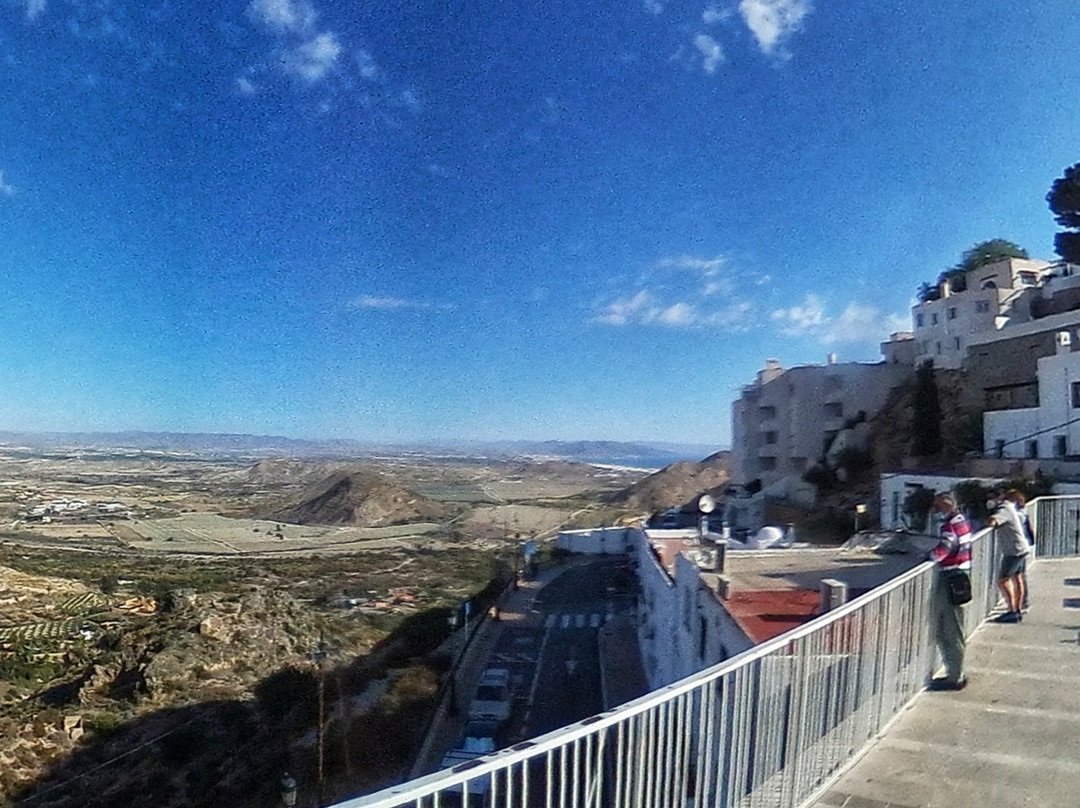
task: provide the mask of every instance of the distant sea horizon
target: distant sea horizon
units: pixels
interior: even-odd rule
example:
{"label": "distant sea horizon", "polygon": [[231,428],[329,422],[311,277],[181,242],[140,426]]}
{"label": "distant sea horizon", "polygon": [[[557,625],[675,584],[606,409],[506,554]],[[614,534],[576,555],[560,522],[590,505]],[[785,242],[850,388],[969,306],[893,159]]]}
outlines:
{"label": "distant sea horizon", "polygon": [[655,456],[603,457],[572,458],[576,461],[603,466],[615,466],[653,471],[658,471],[673,463],[681,461],[690,461],[697,462],[704,458],[693,458],[682,455],[653,455]]}

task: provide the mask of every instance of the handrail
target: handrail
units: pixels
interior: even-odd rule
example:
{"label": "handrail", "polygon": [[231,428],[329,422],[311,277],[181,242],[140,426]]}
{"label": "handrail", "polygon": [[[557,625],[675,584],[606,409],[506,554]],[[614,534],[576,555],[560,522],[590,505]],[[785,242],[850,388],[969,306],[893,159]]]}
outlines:
{"label": "handrail", "polygon": [[[934,653],[929,624],[935,590],[932,562],[924,562],[849,602],[737,656],[598,715],[475,761],[337,804],[336,808],[441,808],[447,804],[531,806],[540,788],[548,806],[579,808],[641,806],[668,808],[710,805],[738,808],[769,806],[797,808],[818,791],[922,690],[933,668]],[[995,532],[988,528],[973,536],[973,601],[968,610],[966,632],[973,632],[995,604],[997,545]],[[1035,499],[1028,507],[1048,556],[1063,543],[1046,531],[1080,536],[1080,496]]]}

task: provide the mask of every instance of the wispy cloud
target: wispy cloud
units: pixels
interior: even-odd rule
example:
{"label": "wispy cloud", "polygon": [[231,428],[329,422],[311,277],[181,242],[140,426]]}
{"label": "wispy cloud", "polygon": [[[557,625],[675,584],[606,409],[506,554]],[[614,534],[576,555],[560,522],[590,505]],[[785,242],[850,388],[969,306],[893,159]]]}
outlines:
{"label": "wispy cloud", "polygon": [[26,18],[30,21],[34,21],[40,14],[44,12],[46,5],[46,0],[27,0],[26,5]]}
{"label": "wispy cloud", "polygon": [[724,56],[720,44],[712,37],[706,34],[699,34],[693,39],[693,44],[701,54],[703,58],[702,67],[705,72],[710,75],[714,73],[718,65],[724,61]]}
{"label": "wispy cloud", "polygon": [[771,313],[770,318],[785,334],[795,336],[808,334],[822,327],[826,321],[823,303],[817,295],[808,294],[801,304],[775,310]]}
{"label": "wispy cloud", "polygon": [[655,265],[660,268],[672,268],[698,271],[708,277],[714,276],[729,264],[729,259],[724,256],[718,256],[711,258],[703,258],[687,255],[665,257],[657,261]]}
{"label": "wispy cloud", "polygon": [[702,22],[707,25],[711,25],[725,20],[730,17],[732,12],[728,10],[722,10],[715,6],[709,6],[704,9],[702,13]]}
{"label": "wispy cloud", "polygon": [[452,304],[388,296],[380,296],[366,295],[355,299],[351,303],[351,307],[362,309],[389,310],[448,310],[452,308]]}
{"label": "wispy cloud", "polygon": [[285,72],[306,82],[313,83],[323,78],[334,69],[342,49],[333,33],[321,33],[283,53],[282,62]]}
{"label": "wispy cloud", "polygon": [[890,333],[903,330],[909,326],[908,319],[902,315],[883,313],[874,306],[850,302],[836,318],[827,315],[823,301],[816,295],[808,293],[801,304],[775,310],[770,315],[770,322],[785,335],[813,338],[825,345],[872,342],[885,339]]}
{"label": "wispy cloud", "polygon": [[[343,49],[335,33],[317,28],[318,14],[313,5],[305,0],[252,0],[247,9],[248,18],[278,41],[276,54],[279,67],[285,74],[308,84],[315,84],[336,70]],[[367,70],[375,69],[370,55],[365,53],[359,69],[362,75]],[[242,93],[246,93],[245,87],[257,87],[248,77],[246,86],[238,79],[238,86]]]}
{"label": "wispy cloud", "polygon": [[241,76],[236,79],[236,88],[242,95],[251,96],[258,94],[260,89],[257,84],[247,77]]}
{"label": "wispy cloud", "polygon": [[743,20],[754,36],[762,52],[770,55],[780,53],[783,44],[789,37],[800,29],[805,18],[812,11],[810,0],[740,0],[739,11]]}
{"label": "wispy cloud", "polygon": [[275,33],[282,35],[292,34],[302,36],[308,35],[314,26],[317,18],[314,8],[304,0],[253,0],[248,7],[248,14],[251,19]]}
{"label": "wispy cloud", "polygon": [[889,334],[910,329],[910,318],[897,314],[885,315],[873,306],[850,303],[838,317],[831,321],[822,336],[823,344],[846,343],[855,343],[884,340]]}
{"label": "wispy cloud", "polygon": [[17,189],[5,180],[4,173],[1,169],[0,172],[0,195],[11,197],[17,193]]}
{"label": "wispy cloud", "polygon": [[603,308],[590,322],[598,324],[621,327],[626,326],[652,326],[675,329],[712,328],[729,331],[744,330],[751,324],[753,307],[746,301],[735,302],[721,307],[705,306],[697,302],[683,301],[665,301],[653,291],[641,290],[632,296],[613,301]]}
{"label": "wispy cloud", "polygon": [[604,303],[589,322],[612,326],[653,326],[671,328],[709,328],[730,331],[741,331],[753,326],[754,305],[739,297],[731,262],[726,256],[702,257],[684,254],[664,257],[654,262],[644,274],[636,290]]}

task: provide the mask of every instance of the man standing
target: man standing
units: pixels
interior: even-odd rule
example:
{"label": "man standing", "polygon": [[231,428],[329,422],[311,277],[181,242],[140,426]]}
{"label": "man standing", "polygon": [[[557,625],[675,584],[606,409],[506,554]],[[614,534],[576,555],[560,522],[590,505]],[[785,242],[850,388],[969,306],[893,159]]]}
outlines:
{"label": "man standing", "polygon": [[997,622],[1006,623],[1021,623],[1025,589],[1024,574],[1029,547],[1021,519],[1015,505],[1014,492],[1011,491],[997,498],[996,507],[990,517],[989,522],[994,527],[998,546],[1002,553],[998,576],[998,584],[1005,598],[1006,612],[997,618]]}
{"label": "man standing", "polygon": [[929,686],[930,690],[955,691],[963,689],[967,684],[963,669],[966,643],[964,629],[964,607],[955,593],[957,589],[950,584],[958,579],[968,584],[968,599],[970,599],[971,529],[965,517],[959,512],[952,495],[939,493],[934,500],[933,507],[942,517],[940,542],[930,553],[930,559],[939,565],[934,580],[933,613],[935,639],[944,665],[944,676],[932,679]]}

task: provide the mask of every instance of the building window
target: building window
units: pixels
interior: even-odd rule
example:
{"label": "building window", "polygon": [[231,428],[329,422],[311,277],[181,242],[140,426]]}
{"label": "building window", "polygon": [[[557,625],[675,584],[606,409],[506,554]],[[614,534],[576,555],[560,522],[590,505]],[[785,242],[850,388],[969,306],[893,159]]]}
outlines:
{"label": "building window", "polygon": [[931,324],[933,325],[937,325],[938,323],[938,314],[936,313],[932,313],[931,316]]}
{"label": "building window", "polygon": [[777,458],[773,457],[759,457],[760,470],[765,471],[772,471],[776,469]]}
{"label": "building window", "polygon": [[947,318],[950,320],[956,319],[957,311],[956,307],[949,307],[947,311]]}
{"label": "building window", "polygon": [[936,347],[936,354],[939,355],[942,353],[942,350],[940,341],[939,341],[935,343]]}
{"label": "building window", "polygon": [[1067,441],[1066,436],[1060,435],[1054,437],[1054,455],[1057,457],[1065,457],[1067,454]]}
{"label": "building window", "polygon": [[1071,403],[1073,408],[1080,408],[1080,382],[1071,382]]}
{"label": "building window", "polygon": [[769,445],[776,444],[778,439],[778,433],[775,431],[768,431],[763,434],[764,443]]}
{"label": "building window", "polygon": [[924,321],[924,316],[921,312],[915,315],[915,324],[917,328],[923,327]]}
{"label": "building window", "polygon": [[975,302],[975,309],[976,313],[988,313],[990,310],[990,305],[988,300],[981,300]]}
{"label": "building window", "polygon": [[1027,458],[1032,459],[1038,458],[1038,442],[1035,440],[1029,440],[1026,445],[1026,454]]}
{"label": "building window", "polygon": [[958,351],[961,349],[961,338],[959,337],[955,337],[954,340],[954,349]]}
{"label": "building window", "polygon": [[759,408],[759,414],[762,419],[771,419],[776,417],[777,412],[775,406],[763,406]]}
{"label": "building window", "polygon": [[823,413],[826,418],[843,418],[843,406],[842,402],[830,402],[823,405]]}
{"label": "building window", "polygon": [[1019,273],[1018,277],[1021,286],[1033,286],[1037,284],[1037,273],[1025,271]]}

